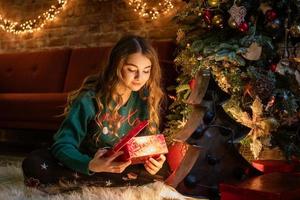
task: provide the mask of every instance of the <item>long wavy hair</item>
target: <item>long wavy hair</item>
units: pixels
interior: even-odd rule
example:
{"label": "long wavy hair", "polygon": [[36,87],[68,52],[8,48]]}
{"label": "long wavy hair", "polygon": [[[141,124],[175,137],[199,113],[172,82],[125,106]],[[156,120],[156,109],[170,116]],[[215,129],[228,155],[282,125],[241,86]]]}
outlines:
{"label": "long wavy hair", "polygon": [[[110,122],[108,120],[109,126],[113,128],[115,134],[121,124],[117,124],[119,115],[118,111],[122,105],[122,98],[116,91],[116,86],[122,79],[121,69],[129,55],[136,53],[140,53],[147,57],[151,62],[151,70],[149,79],[143,87],[139,91],[140,97],[147,100],[149,126],[148,127],[149,133],[155,133],[158,129],[160,120],[159,116],[162,98],[163,98],[163,93],[161,87],[161,71],[156,51],[154,49],[147,40],[138,36],[125,36],[118,41],[111,51],[107,65],[102,69],[98,75],[93,75],[86,77],[81,86],[78,90],[73,91],[68,94],[67,106],[65,107],[64,114],[67,114],[74,100],[83,92],[89,90],[95,91],[96,95],[96,100],[98,107],[98,112],[95,119],[98,119],[104,107],[107,107],[111,113],[112,119],[115,119]],[[103,105],[104,102],[107,105]]]}

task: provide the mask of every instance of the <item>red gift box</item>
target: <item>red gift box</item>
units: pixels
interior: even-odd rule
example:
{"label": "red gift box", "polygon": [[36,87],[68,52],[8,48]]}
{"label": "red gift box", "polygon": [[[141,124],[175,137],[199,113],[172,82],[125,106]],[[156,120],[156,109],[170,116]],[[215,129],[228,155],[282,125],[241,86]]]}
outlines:
{"label": "red gift box", "polygon": [[293,162],[289,162],[284,160],[256,160],[252,161],[252,164],[255,168],[264,173],[281,172],[293,172],[295,167],[295,165]]}
{"label": "red gift box", "polygon": [[169,144],[168,149],[168,153],[166,157],[167,162],[169,166],[171,172],[167,179],[165,181],[166,184],[170,185],[175,188],[178,186],[187,175],[194,165],[198,158],[200,154],[200,148],[197,146],[191,145],[184,141],[177,140],[173,140],[171,144]]}
{"label": "red gift box", "polygon": [[161,134],[157,134],[157,135],[135,137],[133,137],[121,150],[125,152],[120,157],[121,160],[131,160],[132,164],[143,163],[150,157],[154,158],[159,157],[160,154],[164,154],[168,153],[168,149],[165,140],[164,136]]}
{"label": "red gift box", "polygon": [[147,159],[150,157],[156,157],[160,155],[160,154],[164,154],[168,153],[167,146],[163,135],[161,134],[146,136],[134,137],[139,133],[148,125],[148,121],[146,120],[141,122],[132,129],[111,149],[107,152],[106,152],[104,156],[108,156],[112,155],[120,150],[124,152],[123,154],[116,159],[116,161],[126,161],[131,160],[133,164],[143,163]]}
{"label": "red gift box", "polygon": [[293,200],[300,199],[300,176],[295,174],[289,173],[269,173],[249,179],[240,183],[234,184],[228,184],[224,183],[220,184],[221,200],[254,200],[252,199],[259,200]]}
{"label": "red gift box", "polygon": [[183,141],[175,140],[177,141],[173,141],[168,147],[168,150],[169,152],[166,157],[171,171],[173,172],[174,171],[179,167],[186,154],[187,150],[188,152],[189,144]]}

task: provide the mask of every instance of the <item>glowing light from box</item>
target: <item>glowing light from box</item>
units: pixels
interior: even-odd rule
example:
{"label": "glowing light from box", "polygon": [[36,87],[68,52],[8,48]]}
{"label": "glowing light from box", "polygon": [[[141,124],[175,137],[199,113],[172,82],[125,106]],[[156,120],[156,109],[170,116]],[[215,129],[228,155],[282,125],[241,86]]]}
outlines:
{"label": "glowing light from box", "polygon": [[148,154],[152,154],[156,152],[157,150],[157,148],[155,147],[149,147],[145,150],[146,154],[150,155]]}
{"label": "glowing light from box", "polygon": [[131,145],[129,145],[131,150],[131,153],[136,156],[139,155],[139,156],[144,155],[149,155],[154,154],[158,152],[163,153],[161,152],[167,151],[167,147],[164,141],[165,140],[162,140],[161,136],[143,136],[139,137],[135,137],[130,141]]}
{"label": "glowing light from box", "polygon": [[15,34],[32,33],[32,32],[40,30],[48,21],[52,21],[64,8],[67,3],[67,0],[57,0],[57,4],[51,5],[49,9],[45,12],[33,19],[31,19],[21,23],[9,20],[4,18],[3,18],[0,13],[0,26],[4,31]]}

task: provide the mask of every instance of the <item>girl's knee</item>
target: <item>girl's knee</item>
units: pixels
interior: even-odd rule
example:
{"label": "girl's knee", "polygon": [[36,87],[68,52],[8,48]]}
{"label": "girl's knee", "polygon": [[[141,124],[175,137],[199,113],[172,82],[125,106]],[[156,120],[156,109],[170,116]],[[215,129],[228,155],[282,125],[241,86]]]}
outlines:
{"label": "girl's knee", "polygon": [[22,163],[22,169],[24,176],[29,177],[29,176],[33,176],[35,171],[36,171],[37,167],[36,166],[39,162],[39,158],[34,156],[30,156],[26,158],[25,158]]}

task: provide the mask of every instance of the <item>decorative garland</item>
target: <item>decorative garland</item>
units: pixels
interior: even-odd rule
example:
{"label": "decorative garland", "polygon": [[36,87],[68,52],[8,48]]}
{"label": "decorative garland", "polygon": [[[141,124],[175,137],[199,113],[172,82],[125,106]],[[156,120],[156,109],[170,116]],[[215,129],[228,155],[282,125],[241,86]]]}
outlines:
{"label": "decorative garland", "polygon": [[35,32],[33,31],[39,30],[44,26],[47,21],[52,21],[61,10],[63,9],[67,2],[67,0],[57,0],[57,4],[51,5],[49,9],[45,12],[33,19],[31,19],[21,23],[9,20],[4,18],[0,15],[0,26],[4,31],[15,34],[30,33]]}
{"label": "decorative garland", "polygon": [[154,20],[161,16],[161,14],[165,15],[169,13],[174,7],[172,0],[164,0],[161,2],[159,2],[157,6],[149,7],[149,5],[143,0],[129,0],[128,3],[132,8],[133,6],[134,11],[138,13],[141,17],[145,18],[149,18],[152,20]]}

